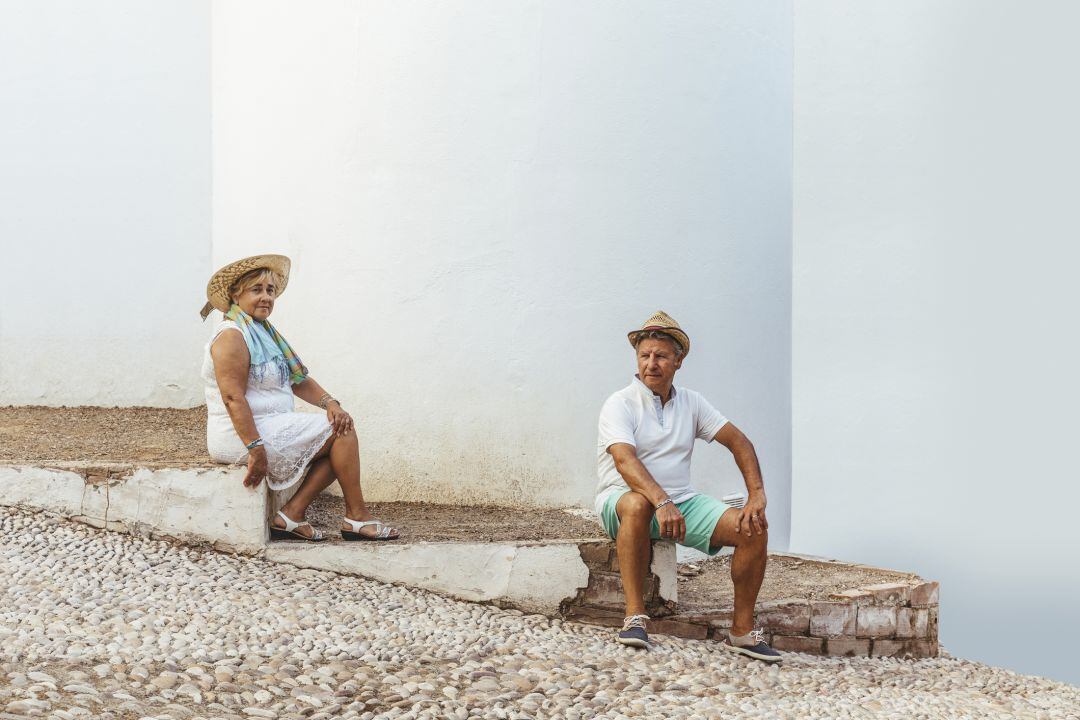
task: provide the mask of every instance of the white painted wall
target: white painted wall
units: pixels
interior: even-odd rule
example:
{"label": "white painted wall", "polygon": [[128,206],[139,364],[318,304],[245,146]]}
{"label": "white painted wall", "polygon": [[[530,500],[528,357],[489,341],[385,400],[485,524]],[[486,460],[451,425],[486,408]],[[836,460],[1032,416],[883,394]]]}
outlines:
{"label": "white painted wall", "polygon": [[89,3],[72,0],[36,0],[0,4],[0,355],[0,404],[189,406],[202,401],[196,351],[204,336],[197,314],[210,266],[209,0],[117,0]]}
{"label": "white painted wall", "polygon": [[[786,548],[789,474],[790,175],[790,3],[362,2],[307,3],[225,0],[214,4],[214,263],[274,249],[294,257],[294,274],[274,318],[324,385],[343,400],[359,421],[367,493],[376,498],[591,504],[595,483],[596,416],[604,397],[627,383],[635,366],[624,334],[662,307],[684,324],[695,346],[677,381],[703,392],[756,442],[771,492],[774,545]],[[699,446],[695,472],[702,485],[719,493],[742,486],[737,469],[724,448]]]}
{"label": "white painted wall", "polygon": [[798,550],[913,570],[942,582],[942,641],[953,654],[1078,683],[1076,599],[1080,592],[1076,511],[1080,497],[1075,455],[1080,397],[1077,319],[1080,221],[1077,217],[1080,109],[1075,76],[1080,54],[1075,38],[1080,6],[1064,2],[800,2],[795,11],[793,438],[794,469],[792,546]]}

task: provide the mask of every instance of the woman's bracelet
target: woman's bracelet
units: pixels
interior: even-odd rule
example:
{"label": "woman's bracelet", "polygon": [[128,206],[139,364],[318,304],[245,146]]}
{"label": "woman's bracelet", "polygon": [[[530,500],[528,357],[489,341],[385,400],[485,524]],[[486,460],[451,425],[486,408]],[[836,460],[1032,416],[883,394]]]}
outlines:
{"label": "woman's bracelet", "polygon": [[264,442],[262,438],[258,437],[253,441],[245,446],[247,450],[251,450],[257,447],[264,446]]}
{"label": "woman's bracelet", "polygon": [[327,409],[328,405],[330,401],[337,402],[340,406],[340,402],[333,398],[330,393],[324,393],[320,398],[318,402],[318,406],[323,409]]}
{"label": "woman's bracelet", "polygon": [[655,506],[655,510],[658,510],[666,505],[670,504],[673,502],[671,498],[668,498],[663,501]]}

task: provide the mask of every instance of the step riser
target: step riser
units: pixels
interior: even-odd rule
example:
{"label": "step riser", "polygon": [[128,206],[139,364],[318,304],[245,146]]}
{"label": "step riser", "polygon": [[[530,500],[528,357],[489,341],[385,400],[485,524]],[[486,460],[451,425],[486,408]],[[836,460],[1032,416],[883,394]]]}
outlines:
{"label": "step riser", "polygon": [[257,556],[264,551],[268,536],[266,521],[267,493],[264,485],[254,489],[242,487],[243,471],[236,468],[154,469],[125,466],[82,466],[72,463],[57,469],[23,466],[0,466],[0,504],[47,511],[94,526],[142,536],[176,540],[184,543],[209,545],[219,550]]}

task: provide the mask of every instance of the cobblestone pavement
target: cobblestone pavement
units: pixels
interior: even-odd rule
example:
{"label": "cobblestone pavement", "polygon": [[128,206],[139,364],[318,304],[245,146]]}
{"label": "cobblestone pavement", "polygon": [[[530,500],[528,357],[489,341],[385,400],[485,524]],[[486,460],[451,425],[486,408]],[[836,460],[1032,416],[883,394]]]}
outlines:
{"label": "cobblestone pavement", "polygon": [[699,718],[746,716],[777,718],[1080,718],[1080,688],[961,660],[943,658],[920,661],[816,658],[790,654],[783,665],[771,667],[732,656],[713,643],[662,638],[648,653],[614,644],[611,631],[452,600],[405,588],[108,533],[47,517],[0,507],[0,717],[108,718],[313,718]]}

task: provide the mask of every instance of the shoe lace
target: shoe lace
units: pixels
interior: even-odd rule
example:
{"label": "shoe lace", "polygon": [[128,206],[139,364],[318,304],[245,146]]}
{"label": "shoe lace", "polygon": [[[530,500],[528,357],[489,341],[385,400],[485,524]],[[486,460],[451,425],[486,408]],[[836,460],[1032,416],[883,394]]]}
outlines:
{"label": "shoe lace", "polygon": [[749,636],[756,644],[765,642],[765,638],[763,630],[759,629],[749,631]]}
{"label": "shoe lace", "polygon": [[628,630],[632,628],[637,628],[646,629],[646,622],[649,618],[649,615],[640,614],[638,615],[633,615],[625,618],[624,623],[623,630]]}

